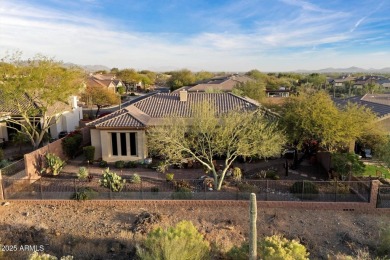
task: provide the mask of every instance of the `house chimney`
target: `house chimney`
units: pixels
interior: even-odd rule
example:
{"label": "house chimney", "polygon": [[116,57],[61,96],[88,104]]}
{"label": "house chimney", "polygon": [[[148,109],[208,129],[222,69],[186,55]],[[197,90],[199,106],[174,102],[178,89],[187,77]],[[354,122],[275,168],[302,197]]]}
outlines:
{"label": "house chimney", "polygon": [[78,107],[78,103],[77,105],[78,101],[77,96],[72,96],[72,103],[71,101],[72,105],[72,109],[76,109]]}
{"label": "house chimney", "polygon": [[185,90],[181,90],[180,92],[179,90],[179,95],[180,101],[186,102],[188,97],[188,92]]}

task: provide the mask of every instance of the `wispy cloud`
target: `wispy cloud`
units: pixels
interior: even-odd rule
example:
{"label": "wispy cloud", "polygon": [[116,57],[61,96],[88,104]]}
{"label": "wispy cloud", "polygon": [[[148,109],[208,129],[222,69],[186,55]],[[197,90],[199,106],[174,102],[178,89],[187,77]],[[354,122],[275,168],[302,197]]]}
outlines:
{"label": "wispy cloud", "polygon": [[367,17],[368,16],[366,16],[362,18],[357,21],[354,26],[350,31],[351,32],[355,31],[359,26]]}
{"label": "wispy cloud", "polygon": [[[30,57],[39,52],[66,61],[82,64],[102,64],[114,67],[155,68],[181,68],[236,71],[257,68],[264,70],[283,70],[319,66],[332,66],[336,57],[348,56],[350,61],[361,62],[368,59],[353,59],[346,51],[350,46],[367,45],[389,42],[389,34],[378,35],[374,28],[370,31],[356,30],[364,23],[373,21],[374,13],[363,16],[348,9],[333,9],[314,4],[308,1],[294,0],[282,0],[274,4],[262,1],[233,1],[229,4],[201,10],[195,10],[188,13],[189,20],[198,22],[195,27],[202,29],[188,34],[184,31],[171,32],[163,31],[152,33],[143,30],[142,26],[135,24],[123,24],[118,18],[104,19],[103,14],[80,11],[78,7],[71,11],[52,7],[31,5],[18,1],[5,1],[0,8],[0,50],[20,49]],[[102,2],[91,0],[81,0],[72,4],[79,7],[82,3],[99,7]],[[175,12],[178,2],[170,2],[170,11]],[[380,67],[386,62],[375,59]],[[362,17],[356,22],[352,22],[354,17]],[[383,52],[376,50],[368,53]],[[350,64],[350,65],[363,66],[360,64]],[[57,0],[51,0],[61,5]],[[145,8],[141,6],[133,8]]]}
{"label": "wispy cloud", "polygon": [[328,10],[323,8],[321,8],[318,6],[309,2],[300,0],[280,0],[283,2],[289,5],[297,6],[306,11],[311,11],[323,13],[327,13],[332,12],[332,10]]}

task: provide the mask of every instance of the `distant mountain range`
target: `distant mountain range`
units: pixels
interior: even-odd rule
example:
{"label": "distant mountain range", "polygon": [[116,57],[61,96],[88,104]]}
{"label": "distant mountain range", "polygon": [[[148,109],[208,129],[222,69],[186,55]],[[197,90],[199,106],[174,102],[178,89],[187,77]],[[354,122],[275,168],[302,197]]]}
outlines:
{"label": "distant mountain range", "polygon": [[354,67],[344,68],[328,68],[316,70],[296,70],[292,72],[301,73],[390,73],[390,67],[379,69],[369,68],[371,69],[365,69],[352,66]]}
{"label": "distant mountain range", "polygon": [[63,64],[66,68],[67,67],[77,66],[83,68],[85,71],[90,72],[94,72],[102,70],[109,71],[112,69],[108,67],[103,65],[80,65],[72,63],[65,63]]}
{"label": "distant mountain range", "polygon": [[[295,70],[290,72],[299,73],[368,73],[366,74],[373,73],[390,73],[390,67],[379,69],[369,68],[371,69],[365,69],[353,66],[352,67],[346,68],[327,68],[315,70]],[[72,63],[64,63],[64,67],[78,66],[84,69],[85,71],[90,72],[94,72],[102,70],[109,71],[112,69],[108,67],[103,65],[80,65]]]}

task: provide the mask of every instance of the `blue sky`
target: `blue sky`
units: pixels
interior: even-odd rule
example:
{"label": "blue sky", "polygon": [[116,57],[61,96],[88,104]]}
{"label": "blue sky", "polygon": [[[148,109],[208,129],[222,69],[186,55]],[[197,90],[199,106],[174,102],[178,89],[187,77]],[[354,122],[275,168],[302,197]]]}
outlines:
{"label": "blue sky", "polygon": [[21,51],[25,57],[31,57],[39,53],[67,62],[72,62],[82,65],[97,64],[121,68],[149,69],[157,71],[186,68],[196,71],[204,70],[215,71],[247,71],[251,69],[258,69],[262,71],[287,71],[299,69],[318,69],[330,67],[337,68],[355,66],[366,68],[379,68],[390,67],[390,0],[384,0],[249,0],[245,1],[199,0],[68,0],[0,0],[0,53],[3,57],[6,52]]}

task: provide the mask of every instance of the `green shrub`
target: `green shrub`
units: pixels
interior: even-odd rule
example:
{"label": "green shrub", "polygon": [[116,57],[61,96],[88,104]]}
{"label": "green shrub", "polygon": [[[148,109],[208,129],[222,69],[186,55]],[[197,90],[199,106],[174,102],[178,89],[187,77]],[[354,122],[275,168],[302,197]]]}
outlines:
{"label": "green shrub", "polygon": [[106,168],[103,172],[103,174],[100,180],[99,181],[100,185],[104,187],[109,188],[111,191],[118,192],[122,190],[125,182],[125,180],[123,179],[114,172],[110,172],[109,168]]}
{"label": "green shrub", "polygon": [[136,168],[137,166],[137,162],[135,161],[128,161],[127,163],[126,161],[125,167],[128,168]]}
{"label": "green shrub", "polygon": [[58,258],[52,255],[48,254],[39,254],[38,252],[34,251],[33,253],[29,255],[28,260],[57,260]]}
{"label": "green shrub", "polygon": [[279,235],[274,235],[269,237],[265,237],[260,244],[260,250],[258,251],[260,255],[263,259],[275,259],[286,260],[304,260],[309,259],[308,257],[309,253],[307,252],[305,247],[296,240],[289,240]]}
{"label": "green shrub", "polygon": [[[248,242],[244,242],[241,246],[237,247],[237,246],[232,247],[226,254],[227,259],[232,260],[248,260],[249,258],[249,246]],[[256,250],[259,251],[259,250],[260,249]],[[259,245],[258,246],[259,248]]]}
{"label": "green shrub", "polygon": [[83,151],[85,158],[87,161],[92,163],[94,161],[95,147],[93,146],[85,146],[84,148],[83,146]]}
{"label": "green shrub", "polygon": [[8,160],[4,159],[2,160],[0,160],[0,169],[5,167],[11,164]]}
{"label": "green shrub", "polygon": [[240,168],[238,167],[234,167],[232,174],[233,180],[237,182],[240,182],[242,177],[242,172]]}
{"label": "green shrub", "polygon": [[166,181],[172,181],[174,178],[174,173],[167,173],[166,176]]}
{"label": "green shrub", "polygon": [[88,178],[89,174],[88,169],[85,167],[80,167],[78,172],[77,175],[78,179],[84,179]]}
{"label": "green shrub", "polygon": [[183,187],[176,190],[176,191],[172,193],[171,197],[175,200],[187,200],[192,199],[193,193],[192,195],[191,189]]}
{"label": "green shrub", "polygon": [[126,163],[122,160],[118,160],[120,161],[116,161],[115,164],[115,168],[121,169],[124,168],[125,164]]}
{"label": "green shrub", "polygon": [[274,171],[267,171],[266,174],[266,178],[274,180],[278,180],[280,178],[278,174]]}
{"label": "green shrub", "polygon": [[386,260],[386,258],[380,258],[376,257],[376,258],[371,257],[369,252],[367,248],[362,248],[364,249],[357,249],[354,255],[349,255],[339,252],[335,255],[329,256],[328,254],[328,260],[375,260]]}
{"label": "green shrub", "polygon": [[132,92],[128,95],[131,96],[136,96],[135,93]]}
{"label": "green shrub", "polygon": [[160,162],[159,162],[156,170],[158,171],[156,172],[164,173],[168,170],[169,164],[166,162],[162,161]]}
{"label": "green shrub", "polygon": [[[58,258],[52,255],[44,253],[42,254],[40,254],[36,251],[33,252],[33,253],[29,255],[28,260],[58,260]],[[73,256],[67,255],[68,256],[63,256],[59,259],[62,260],[73,260]]]}
{"label": "green shrub", "polygon": [[75,158],[75,157],[79,151],[82,144],[83,139],[82,135],[80,131],[74,131],[69,134],[64,138],[62,140],[62,146],[63,150],[67,157],[71,158]]}
{"label": "green shrub", "polygon": [[191,188],[191,186],[189,182],[184,180],[178,180],[180,181],[175,181],[173,182],[174,184],[175,189],[178,190],[182,188],[185,188],[190,190]]}
{"label": "green shrub", "polygon": [[[259,259],[274,260],[304,260],[309,259],[308,257],[309,253],[307,252],[305,247],[296,240],[289,240],[279,235],[273,235],[275,236],[266,237],[258,241],[257,247],[257,251]],[[227,258],[233,260],[244,260],[249,259],[249,244],[246,242],[239,247],[233,247],[227,254]]]}
{"label": "green shrub", "polygon": [[385,229],[381,230],[380,236],[379,243],[377,251],[378,251],[378,255],[390,258],[390,227],[386,227]]}
{"label": "green shrub", "polygon": [[171,227],[165,230],[158,228],[150,232],[144,242],[142,247],[138,246],[136,252],[138,257],[143,260],[167,259],[172,260],[181,260],[183,259],[200,260],[209,258],[210,246],[208,242],[204,240],[203,235],[199,233],[192,223],[188,221],[180,221],[175,227]]}
{"label": "green shrub", "polygon": [[301,194],[318,194],[319,192],[317,186],[313,183],[309,181],[298,181],[294,183],[290,189],[291,194],[292,193]]}
{"label": "green shrub", "polygon": [[96,191],[92,189],[87,187],[88,188],[83,188],[79,191],[74,193],[71,198],[72,199],[80,201],[85,200],[89,200],[94,198],[96,194]]}
{"label": "green shrub", "polygon": [[135,175],[134,173],[131,177],[131,183],[138,184],[142,182],[140,175],[139,175],[135,173]]}
{"label": "green shrub", "polygon": [[118,88],[117,86],[117,91],[119,95],[123,95],[125,92],[125,87],[123,86],[119,86]]}
{"label": "green shrub", "polygon": [[52,153],[46,153],[45,157],[45,161],[47,166],[48,167],[44,169],[46,173],[50,174],[55,176],[59,174],[65,165],[66,164],[65,161],[61,160],[61,158],[56,155]]}
{"label": "green shrub", "polygon": [[107,161],[103,160],[102,159],[99,163],[99,167],[104,168],[106,168],[108,165]]}
{"label": "green shrub", "polygon": [[359,156],[353,153],[333,153],[331,158],[332,160],[332,164],[335,171],[341,176],[344,181],[350,172],[353,175],[359,175],[363,174],[365,170],[365,166],[363,162],[359,159]]}

